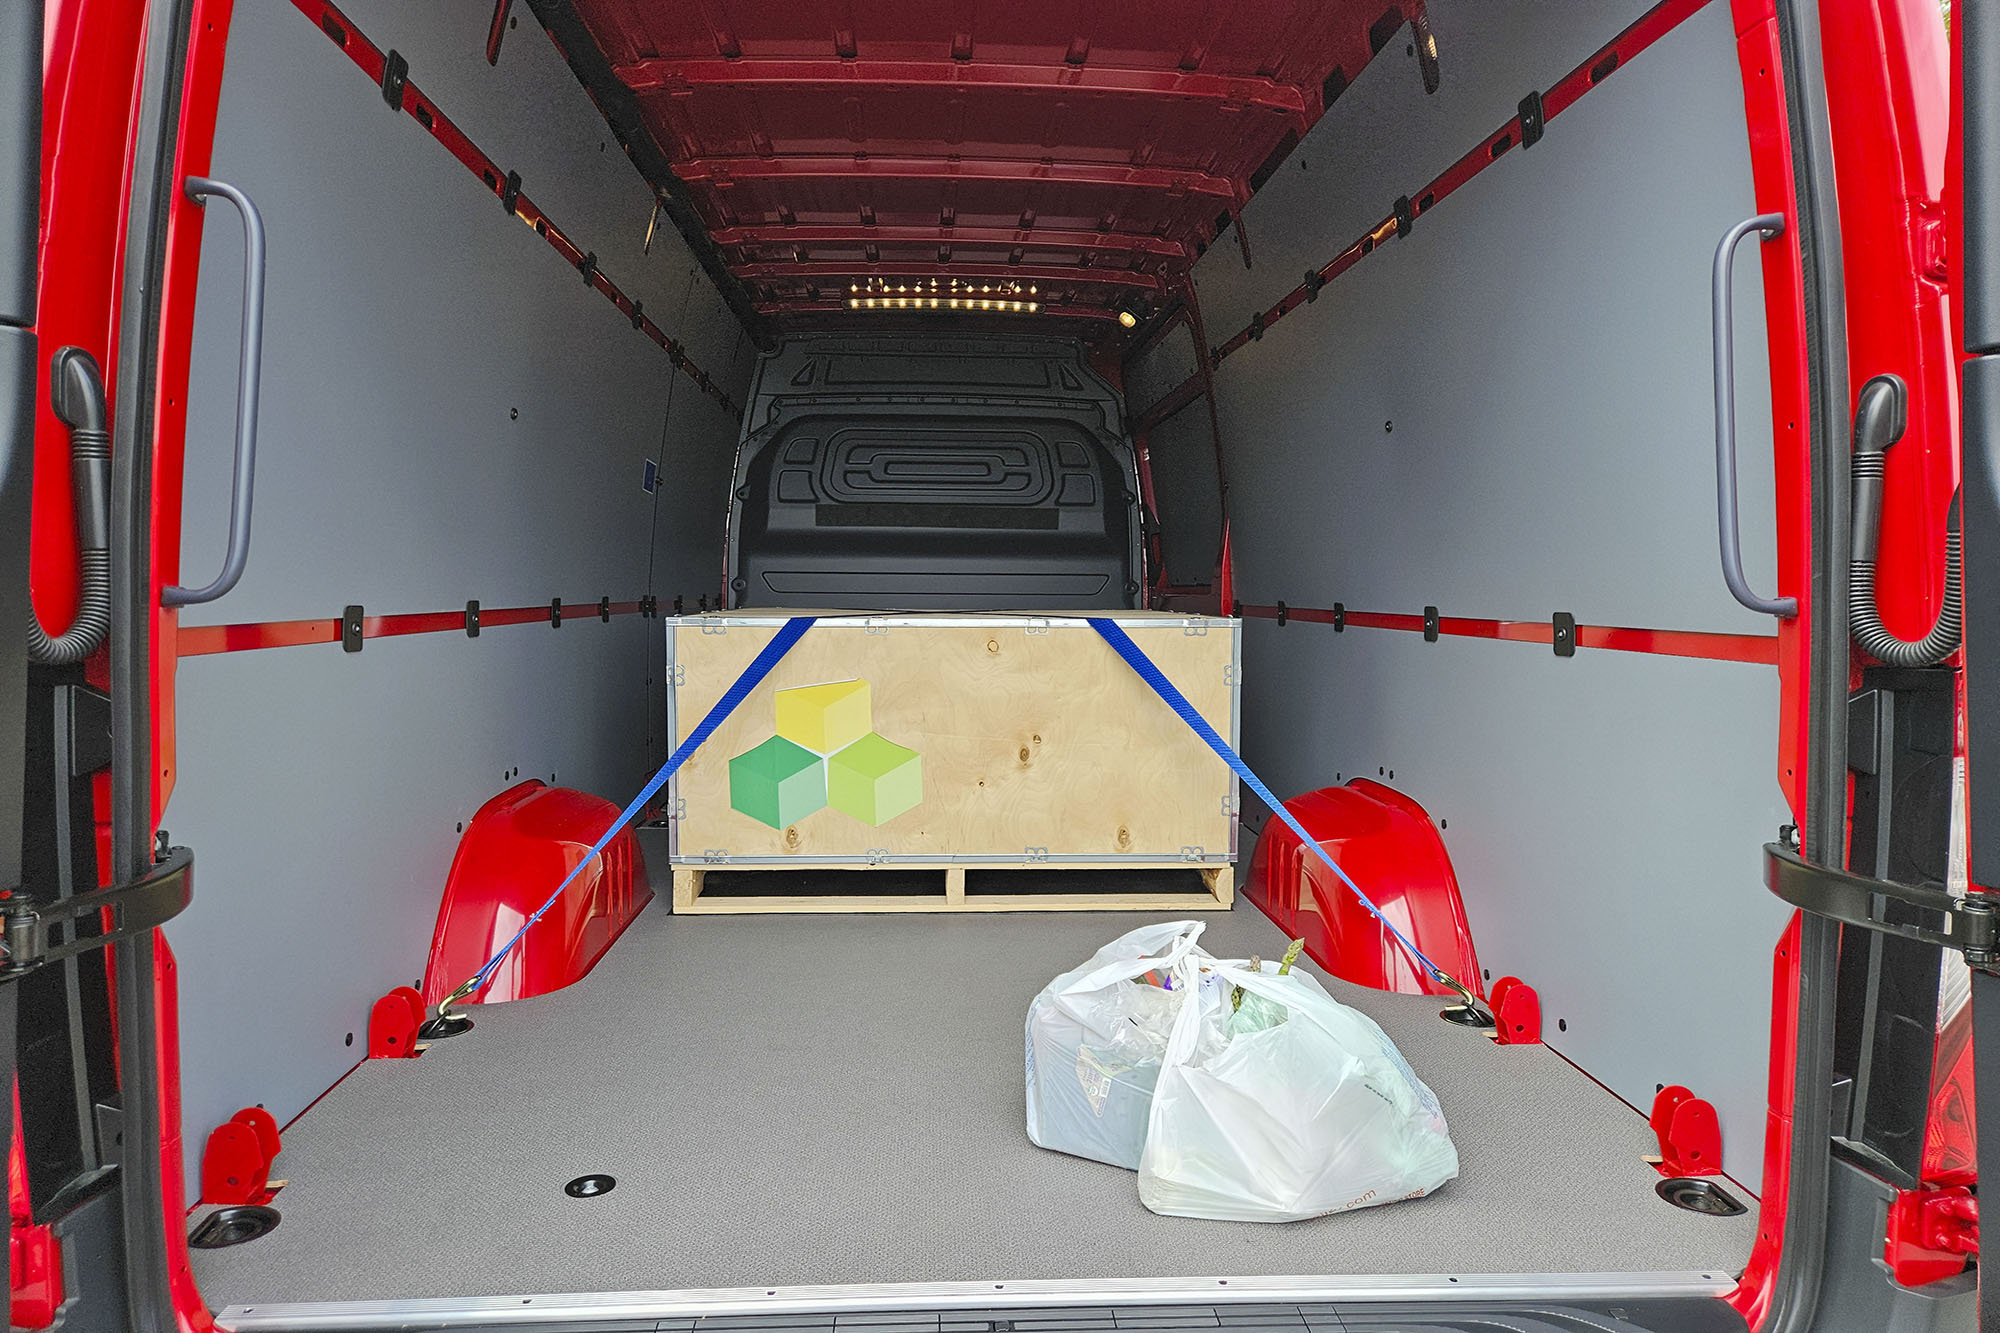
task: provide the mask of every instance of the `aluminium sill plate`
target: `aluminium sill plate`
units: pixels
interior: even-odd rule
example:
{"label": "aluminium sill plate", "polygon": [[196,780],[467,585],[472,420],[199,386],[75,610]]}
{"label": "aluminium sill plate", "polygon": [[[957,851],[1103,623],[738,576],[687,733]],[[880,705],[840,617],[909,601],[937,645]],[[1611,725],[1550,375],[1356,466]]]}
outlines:
{"label": "aluminium sill plate", "polygon": [[1736,1285],[1733,1274],[1682,1271],[1614,1274],[1451,1274],[1330,1277],[1272,1277],[907,1283],[554,1294],[397,1300],[266,1303],[226,1307],[215,1315],[224,1333],[289,1333],[293,1330],[400,1330],[622,1322],[732,1316],[842,1312],[1261,1302],[1366,1304],[1388,1301],[1593,1301],[1671,1297],[1723,1297]]}

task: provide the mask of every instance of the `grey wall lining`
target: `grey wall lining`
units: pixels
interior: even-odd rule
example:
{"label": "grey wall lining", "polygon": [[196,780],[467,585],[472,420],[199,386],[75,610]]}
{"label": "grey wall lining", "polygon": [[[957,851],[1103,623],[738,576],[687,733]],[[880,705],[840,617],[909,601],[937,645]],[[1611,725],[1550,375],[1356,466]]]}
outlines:
{"label": "grey wall lining", "polygon": [[1526,978],[1542,996],[1545,1041],[1633,1105],[1648,1110],[1658,1083],[1683,1083],[1718,1106],[1728,1169],[1753,1190],[1760,1178],[1773,950],[1788,913],[1762,886],[1759,848],[1789,816],[1769,774],[1775,740],[1776,678],[1770,668],[1590,650],[1560,661],[1542,647],[1455,638],[1428,645],[1419,635],[1256,621],[1246,626],[1245,754],[1281,795],[1365,775],[1409,792],[1442,821],[1484,970]]}
{"label": "grey wall lining", "polygon": [[1215,438],[1206,401],[1199,398],[1155,427],[1149,435],[1149,446],[1168,582],[1177,585],[1202,585],[1213,578],[1222,537],[1222,515],[1218,492]]}
{"label": "grey wall lining", "polygon": [[[1771,634],[1772,623],[1738,608],[1722,587],[1716,561],[1706,264],[1722,230],[1753,211],[1740,84],[1727,6],[1708,6],[1554,121],[1540,145],[1507,156],[1220,368],[1217,395],[1230,471],[1238,595],[1246,601],[1533,619],[1564,609],[1586,623]],[[1546,647],[1258,623],[1245,641],[1247,755],[1282,794],[1381,771],[1444,819],[1484,967],[1525,977],[1543,994],[1548,1041],[1631,1102],[1647,1106],[1659,1082],[1684,1082],[1719,1107],[1729,1168],[1754,1185],[1762,1150],[1771,954],[1785,915],[1759,884],[1757,849],[1788,816],[1775,781],[1777,676],[1767,667],[1593,652],[1556,660]],[[1642,2],[1590,7],[1441,0],[1430,11],[1444,61],[1441,92],[1427,99],[1400,42],[1363,73],[1249,207],[1256,268],[1245,273],[1233,246],[1218,246],[1195,271],[1208,322],[1218,341],[1508,117],[1528,87],[1546,87],[1644,9]],[[1754,582],[1773,584],[1771,433],[1758,275],[1747,257],[1738,270],[1739,398],[1746,561]]]}
{"label": "grey wall lining", "polygon": [[[397,116],[315,25],[288,5],[243,5],[234,16],[211,174],[243,186],[262,207],[271,234],[263,408],[252,558],[241,585],[219,604],[186,613],[190,624],[333,616],[353,601],[375,614],[640,596],[651,546],[662,600],[716,589],[733,419],[670,368],[668,360],[407,116]],[[603,624],[584,613],[557,630],[533,624],[371,642],[359,656],[312,646],[188,659],[177,672],[179,771],[165,821],[201,862],[197,902],[168,932],[180,960],[184,1130],[191,1180],[208,1130],[243,1105],[261,1103],[287,1120],[361,1055],[371,1000],[420,976],[459,824],[518,772],[626,800],[648,769],[647,739],[661,740],[656,631],[634,616]],[[488,152],[522,172],[526,189],[740,401],[754,353],[670,227],[641,253],[651,194],[614,143],[548,38],[531,23],[509,34],[497,70],[482,57],[491,7],[479,0],[408,6],[370,0],[347,10],[378,44],[404,53],[419,84]],[[206,231],[190,385],[183,568],[204,571],[219,557],[226,520],[240,242],[232,225]],[[658,502],[640,486],[646,458],[664,465]]]}
{"label": "grey wall lining", "polygon": [[1134,416],[1152,406],[1198,370],[1198,351],[1190,324],[1183,323],[1165,335],[1148,353],[1126,368],[1124,385],[1127,402]]}
{"label": "grey wall lining", "polygon": [[[1220,547],[1222,518],[1218,495],[1213,430],[1205,401],[1198,398],[1148,433],[1148,449],[1154,485],[1156,512],[1161,522],[1168,581],[1175,584],[1205,584],[1211,579]],[[1136,417],[1199,371],[1201,351],[1194,340],[1192,324],[1182,323],[1128,369],[1125,379],[1126,403]]]}
{"label": "grey wall lining", "polygon": [[[1723,588],[1716,556],[1708,262],[1723,229],[1754,212],[1734,45],[1725,6],[1710,5],[1559,117],[1536,148],[1515,150],[1265,336],[1223,363],[1219,393],[1239,529],[1260,528],[1237,557],[1247,587],[1282,569],[1287,601],[1312,606],[1337,597],[1356,608],[1543,617],[1560,608],[1587,622],[1768,634],[1772,622],[1738,607]],[[1453,158],[1507,117],[1524,86],[1551,81],[1620,27],[1620,15],[1595,13],[1579,28],[1573,9],[1510,4],[1445,6],[1434,24],[1455,71],[1429,100],[1396,49],[1365,71],[1298,151],[1251,205],[1259,268],[1246,274],[1229,247],[1216,247],[1197,269],[1209,325],[1217,341],[1381,216],[1389,199],[1431,178],[1430,158]],[[1774,585],[1768,382],[1758,270],[1747,254],[1738,268],[1738,386],[1746,570],[1756,585]],[[1360,497],[1334,524],[1267,523],[1262,506],[1299,494]],[[1324,238],[1308,259],[1281,253],[1304,230]],[[1350,227],[1323,222],[1330,214],[1366,219]],[[1485,96],[1481,82],[1513,91]]]}

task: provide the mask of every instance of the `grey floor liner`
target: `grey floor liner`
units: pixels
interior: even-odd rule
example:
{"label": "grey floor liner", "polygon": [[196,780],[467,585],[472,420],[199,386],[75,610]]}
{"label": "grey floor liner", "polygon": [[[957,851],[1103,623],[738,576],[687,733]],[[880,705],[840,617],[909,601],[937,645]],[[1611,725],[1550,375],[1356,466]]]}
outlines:
{"label": "grey floor liner", "polygon": [[[1336,997],[1375,1016],[1442,1101],[1461,1156],[1461,1177],[1428,1198],[1278,1227],[1158,1217],[1140,1205],[1131,1172],[1034,1148],[1023,1131],[1022,1022],[1029,999],[1050,978],[1148,916],[1063,914],[674,917],[656,899],[585,981],[553,995],[477,1010],[478,1028],[413,1060],[368,1061],[288,1129],[279,1163],[281,1226],[240,1248],[193,1253],[201,1290],[214,1307],[265,1302],[942,1281],[1304,1275],[1689,1271],[1733,1274],[1748,1257],[1756,1218],[1695,1216],[1657,1198],[1644,1119],[1543,1047],[1502,1047],[1437,1019],[1438,1001],[1329,983]],[[1283,937],[1248,905],[1212,916],[1203,944],[1219,954],[1276,956]],[[592,1171],[616,1176],[615,1191],[587,1201],[565,1196],[564,1182]]]}

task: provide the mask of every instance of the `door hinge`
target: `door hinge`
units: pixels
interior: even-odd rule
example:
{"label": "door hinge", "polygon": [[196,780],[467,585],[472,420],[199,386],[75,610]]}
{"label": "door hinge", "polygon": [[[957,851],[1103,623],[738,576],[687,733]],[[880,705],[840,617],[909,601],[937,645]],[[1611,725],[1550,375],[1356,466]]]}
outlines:
{"label": "door hinge", "polygon": [[1884,1259],[1900,1283],[1919,1285],[1955,1275],[1965,1269],[1967,1257],[1979,1254],[1978,1200],[1971,1188],[1963,1185],[1944,1186],[1927,1183],[1919,1189],[1898,1191],[1889,1209]]}
{"label": "door hinge", "polygon": [[1944,211],[1940,202],[1924,201],[1914,209],[1915,255],[1919,273],[1931,282],[1944,283],[1949,280],[1948,231]]}
{"label": "door hinge", "polygon": [[[38,904],[22,896],[0,900],[0,983],[16,980],[43,966],[149,932],[180,914],[192,900],[192,849],[181,847],[171,848],[145,875],[132,883],[76,894],[52,904]],[[94,919],[107,910],[112,914],[110,927],[92,935],[77,936],[76,923]]]}
{"label": "door hinge", "polygon": [[[2000,909],[1982,893],[1959,898],[1941,888],[1907,885],[1813,865],[1795,849],[1782,843],[1766,844],[1765,882],[1775,895],[1794,906],[1853,926],[1962,952],[1971,967],[2000,972]],[[1918,921],[1887,919],[1890,906],[1901,909],[1899,916],[1920,916]]]}

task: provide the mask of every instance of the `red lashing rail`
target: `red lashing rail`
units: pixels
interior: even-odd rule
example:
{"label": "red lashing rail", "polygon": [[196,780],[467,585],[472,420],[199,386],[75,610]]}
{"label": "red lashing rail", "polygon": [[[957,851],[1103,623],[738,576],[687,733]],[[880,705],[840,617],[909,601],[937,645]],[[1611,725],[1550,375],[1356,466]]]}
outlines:
{"label": "red lashing rail", "polygon": [[[1708,0],[1663,0],[1541,95],[1542,119],[1545,126],[1615,71],[1706,5]],[[1391,213],[1266,311],[1210,353],[1212,365],[1260,337],[1263,330],[1317,295],[1317,286],[1330,282],[1398,233],[1397,217]],[[1511,149],[1523,142],[1522,118],[1517,114],[1430,182],[1408,196],[1411,221],[1423,215]]]}
{"label": "red lashing rail", "polygon": [[[177,635],[177,655],[181,657],[313,644],[336,644],[342,642],[342,618],[333,618],[182,627]],[[458,611],[370,616],[362,617],[363,641],[384,637],[445,632],[465,633],[466,612]],[[526,623],[549,623],[552,609],[547,603],[524,607],[479,609],[479,629]],[[564,623],[602,620],[597,601],[563,602],[562,615]],[[644,605],[641,601],[611,602],[608,613],[613,616],[641,614]]]}
{"label": "red lashing rail", "polygon": [[[1576,625],[1576,643],[1580,647],[1765,665],[1777,665],[1776,636],[1587,625]],[[1439,635],[1553,645],[1554,629],[1551,621],[1523,621],[1439,616],[1436,623]],[[1424,633],[1427,619],[1421,614],[1384,613],[1346,610],[1337,617],[1348,627]],[[1335,610],[1285,606],[1284,619],[1327,624],[1337,623]],[[1243,604],[1238,611],[1242,617],[1278,619],[1279,607]]]}
{"label": "red lashing rail", "polygon": [[[527,223],[584,276],[587,285],[607,298],[637,329],[667,353],[674,367],[691,378],[703,392],[717,400],[727,412],[740,418],[741,410],[714,382],[687,357],[682,347],[644,314],[640,306],[597,268],[594,252],[586,252],[532,201],[519,181],[485,154],[406,75],[400,86],[398,109],[412,117],[490,190],[514,216]],[[363,73],[381,87],[388,58],[329,0],[293,0],[294,5],[340,47]]]}

